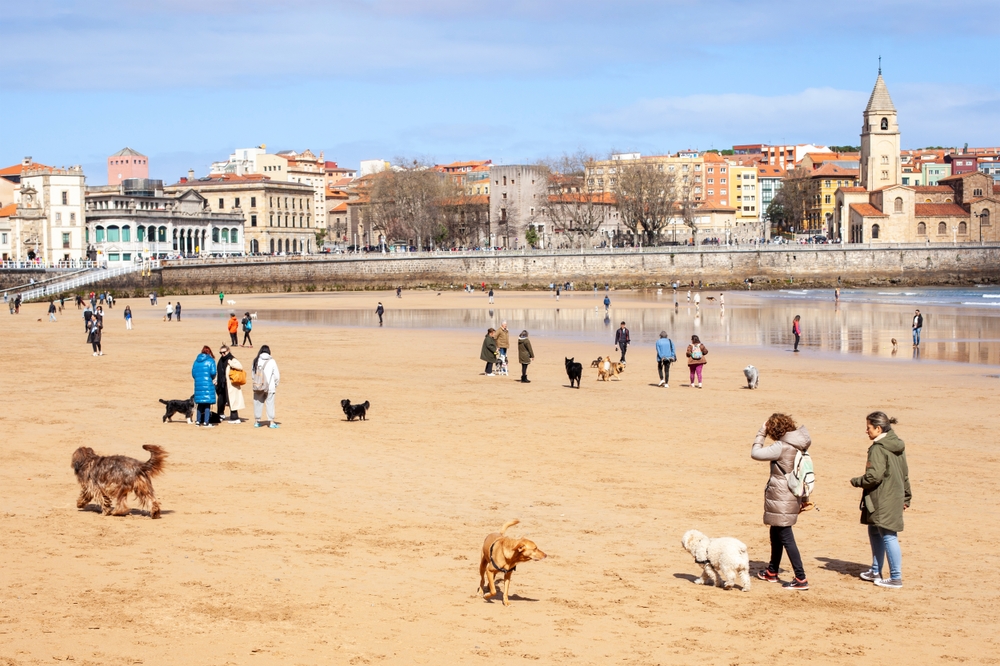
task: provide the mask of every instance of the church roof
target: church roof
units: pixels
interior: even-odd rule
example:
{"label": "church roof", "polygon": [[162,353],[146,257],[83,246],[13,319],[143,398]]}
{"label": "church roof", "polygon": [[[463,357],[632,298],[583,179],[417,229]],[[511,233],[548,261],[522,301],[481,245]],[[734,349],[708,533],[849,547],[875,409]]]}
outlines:
{"label": "church roof", "polygon": [[4,218],[13,216],[17,208],[16,204],[10,204],[1,208],[0,209],[0,218]]}
{"label": "church roof", "polygon": [[894,112],[896,111],[884,81],[880,73],[877,79],[866,108],[866,112],[877,111],[889,111]]}
{"label": "church roof", "polygon": [[121,150],[111,155],[111,157],[124,156],[136,156],[147,157],[144,155],[134,150],[129,147],[126,147]]}
{"label": "church roof", "polygon": [[969,213],[960,206],[954,203],[941,203],[937,204],[933,203],[925,203],[923,204],[915,204],[915,216],[920,217],[969,217]]}
{"label": "church roof", "polygon": [[954,194],[954,189],[946,185],[933,185],[929,186],[912,186],[912,189],[917,193],[928,194],[933,193],[950,194]]}
{"label": "church roof", "polygon": [[850,209],[864,217],[888,217],[887,215],[874,206],[869,203],[857,203],[850,205]]}

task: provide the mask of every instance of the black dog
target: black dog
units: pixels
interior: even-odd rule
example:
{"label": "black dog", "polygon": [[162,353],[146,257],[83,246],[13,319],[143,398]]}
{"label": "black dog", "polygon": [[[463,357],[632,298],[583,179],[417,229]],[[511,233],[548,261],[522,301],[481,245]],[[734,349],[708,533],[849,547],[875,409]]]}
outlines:
{"label": "black dog", "polygon": [[341,404],[348,421],[352,421],[356,417],[362,420],[366,420],[366,411],[370,408],[370,404],[367,400],[364,403],[352,405],[349,399],[342,399]]}
{"label": "black dog", "polygon": [[188,424],[192,421],[195,405],[193,396],[186,400],[159,400],[162,404],[166,405],[166,411],[163,417],[163,422],[172,421],[172,416],[176,414],[185,414]]}
{"label": "black dog", "polygon": [[574,362],[574,358],[565,358],[565,365],[568,377],[570,381],[570,386],[572,389],[574,381],[576,382],[576,388],[579,389],[583,368],[581,363]]}

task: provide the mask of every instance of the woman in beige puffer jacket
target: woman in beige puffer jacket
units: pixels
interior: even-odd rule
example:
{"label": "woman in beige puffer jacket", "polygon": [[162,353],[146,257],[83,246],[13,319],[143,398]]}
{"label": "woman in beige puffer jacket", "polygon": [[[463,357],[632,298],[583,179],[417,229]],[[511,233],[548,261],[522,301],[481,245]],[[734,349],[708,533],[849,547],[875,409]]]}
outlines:
{"label": "woman in beige puffer jacket", "polygon": [[[784,414],[774,413],[760,429],[752,446],[751,457],[755,460],[770,462],[770,474],[765,491],[763,524],[770,526],[771,557],[767,569],[758,572],[758,578],[771,582],[779,582],[778,573],[783,551],[787,553],[795,574],[795,580],[783,587],[798,590],[808,589],[808,584],[792,529],[801,510],[800,500],[789,490],[785,474],[793,470],[795,456],[798,451],[806,452],[812,442],[805,426],[797,427],[791,417]],[[774,441],[770,446],[765,446],[768,436]]]}

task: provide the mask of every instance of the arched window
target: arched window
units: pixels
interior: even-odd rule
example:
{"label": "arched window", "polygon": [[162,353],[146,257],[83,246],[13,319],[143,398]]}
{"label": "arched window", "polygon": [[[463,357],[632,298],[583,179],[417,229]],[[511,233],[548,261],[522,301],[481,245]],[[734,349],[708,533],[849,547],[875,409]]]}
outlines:
{"label": "arched window", "polygon": [[966,235],[968,231],[967,226],[967,222],[963,221],[959,223],[958,230],[958,234],[961,235]]}
{"label": "arched window", "polygon": [[940,221],[938,227],[938,234],[941,235],[945,235],[947,232],[947,225],[944,221]]}
{"label": "arched window", "polygon": [[145,227],[139,226],[137,229],[137,242],[143,242],[145,239]]}
{"label": "arched window", "polygon": [[980,216],[980,222],[981,226],[990,226],[991,222],[990,221],[990,213],[989,209],[983,209],[983,210]]}
{"label": "arched window", "polygon": [[229,242],[229,231],[226,227],[221,230],[221,240],[224,244]]}
{"label": "arched window", "polygon": [[883,117],[881,120],[881,130],[886,132],[889,128],[889,123],[888,118]]}
{"label": "arched window", "polygon": [[879,225],[875,223],[872,227],[871,234],[871,238],[874,240],[879,238]]}
{"label": "arched window", "polygon": [[917,226],[917,234],[922,236],[927,234],[926,233],[926,225],[924,222],[920,222]]}
{"label": "arched window", "polygon": [[287,255],[290,251],[290,244],[289,239],[285,239],[285,252]]}
{"label": "arched window", "polygon": [[97,226],[95,229],[95,242],[99,243],[104,242],[105,238],[105,230],[103,226]]}
{"label": "arched window", "polygon": [[167,242],[167,228],[164,226],[159,226],[158,229],[157,238],[158,242]]}
{"label": "arched window", "polygon": [[230,242],[233,243],[237,243],[238,241],[238,228],[234,228],[230,230]]}
{"label": "arched window", "polygon": [[250,243],[250,252],[253,253],[258,253],[259,251],[259,242],[257,239],[253,239]]}
{"label": "arched window", "polygon": [[903,213],[903,199],[900,197],[896,197],[894,201],[894,213]]}
{"label": "arched window", "polygon": [[131,231],[130,226],[122,226],[122,242],[131,242]]}
{"label": "arched window", "polygon": [[953,200],[950,198],[946,198],[945,201],[945,203],[953,203]]}
{"label": "arched window", "polygon": [[297,240],[293,240],[292,243],[292,251],[293,253],[297,252]]}
{"label": "arched window", "polygon": [[108,242],[119,242],[120,238],[120,230],[118,226],[114,225],[109,225],[107,228],[107,236]]}
{"label": "arched window", "polygon": [[275,244],[274,239],[270,239],[270,253],[274,255],[275,249]]}
{"label": "arched window", "polygon": [[212,242],[218,243],[220,235],[219,234],[219,229],[217,228],[213,228],[212,231]]}

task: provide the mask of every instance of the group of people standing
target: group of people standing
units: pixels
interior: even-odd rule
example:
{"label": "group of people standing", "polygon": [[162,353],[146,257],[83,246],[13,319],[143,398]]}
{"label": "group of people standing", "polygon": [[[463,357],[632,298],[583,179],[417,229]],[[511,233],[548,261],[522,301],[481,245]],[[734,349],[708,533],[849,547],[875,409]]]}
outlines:
{"label": "group of people standing", "polygon": [[219,347],[219,358],[217,362],[211,347],[204,346],[194,362],[191,372],[194,383],[194,400],[196,404],[196,426],[213,428],[211,408],[215,405],[220,424],[228,406],[229,410],[228,424],[241,424],[239,409],[246,409],[241,387],[248,383],[252,385],[254,409],[254,427],[262,427],[262,417],[266,411],[268,428],[278,428],[279,424],[275,420],[275,398],[280,376],[277,364],[271,355],[269,345],[263,345],[254,359],[249,377],[239,360],[235,358],[229,346],[224,344]]}
{"label": "group of people standing", "polygon": [[[485,371],[485,376],[495,376],[494,365],[504,363],[507,359],[508,350],[510,345],[510,336],[506,321],[502,321],[499,331],[491,327],[487,332],[482,345],[480,359],[486,362]],[[520,383],[530,383],[527,374],[528,365],[535,359],[528,332],[524,329],[518,336],[517,340],[518,358],[522,370],[520,379]]]}
{"label": "group of people standing", "polygon": [[[912,498],[904,443],[891,428],[898,421],[877,410],[866,417],[866,434],[870,442],[864,474],[850,479],[851,485],[861,489],[860,522],[866,526],[872,555],[871,567],[860,574],[860,578],[886,588],[901,588],[903,584],[901,558],[898,534],[904,527],[903,515]],[[812,440],[805,426],[798,426],[788,414],[775,413],[761,427],[750,450],[753,460],[770,462],[770,474],[765,490],[763,523],[768,526],[771,551],[768,566],[757,573],[759,579],[769,582],[779,582],[779,568],[783,554],[787,554],[795,579],[782,585],[788,590],[809,590],[809,584],[792,529],[800,513],[814,507],[811,503],[793,493],[789,486],[788,476],[793,471],[797,456],[808,453]],[[883,564],[888,560],[889,578],[882,577]]]}

